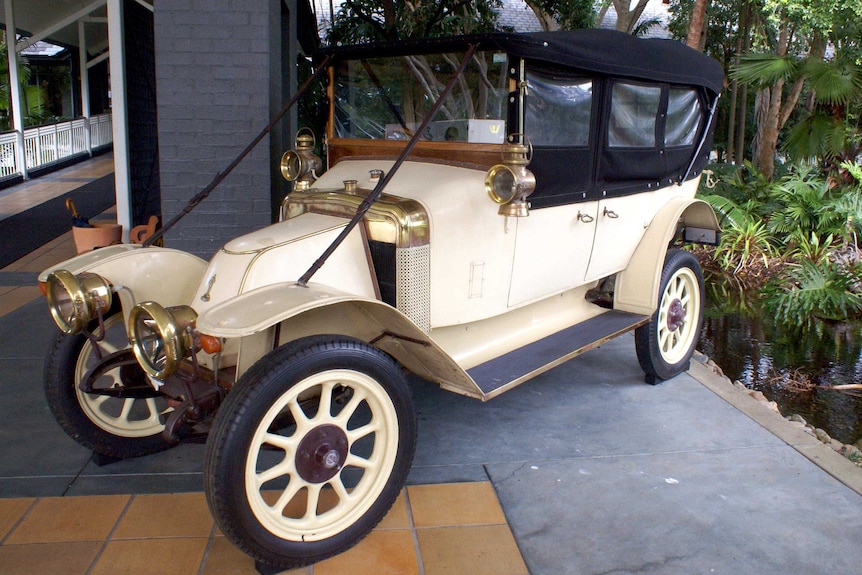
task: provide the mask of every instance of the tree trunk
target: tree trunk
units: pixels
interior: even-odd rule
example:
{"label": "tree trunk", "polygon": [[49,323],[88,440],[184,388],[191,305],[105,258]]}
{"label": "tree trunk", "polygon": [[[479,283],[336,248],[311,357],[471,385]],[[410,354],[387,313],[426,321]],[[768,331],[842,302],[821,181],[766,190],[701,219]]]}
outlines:
{"label": "tree trunk", "polygon": [[617,15],[616,30],[631,34],[638,20],[642,14],[649,0],[639,0],[633,10],[631,7],[631,0],[611,0]]}
{"label": "tree trunk", "polygon": [[[757,167],[771,180],[774,173],[775,154],[777,149],[777,143],[780,132],[789,119],[797,104],[805,83],[806,76],[800,74],[795,80],[786,99],[782,99],[785,82],[783,78],[778,80],[774,85],[767,89],[769,93],[769,105],[765,120],[759,129],[761,135],[759,152],[757,158]],[[826,42],[821,34],[816,34],[809,42],[809,58],[822,60],[825,54]],[[789,24],[785,21],[780,31],[776,54],[781,57],[786,56],[790,41]]]}
{"label": "tree trunk", "polygon": [[[748,109],[747,106],[747,98],[748,84],[743,84],[741,88],[741,92],[738,97],[739,103],[739,124],[736,130],[735,158],[735,162],[737,166],[743,165],[745,160],[745,135]],[[751,3],[746,1],[743,15],[742,34],[743,43],[741,51],[737,60],[737,65],[742,55],[746,54],[750,51],[751,41]]]}
{"label": "tree trunk", "polygon": [[[728,131],[726,144],[727,150],[727,162],[731,164],[737,163],[736,157],[737,153],[735,146],[736,140],[736,133],[737,123],[736,118],[738,106],[739,86],[738,80],[734,79],[731,84],[731,98],[729,106]],[[743,47],[743,38],[745,34],[747,15],[746,11],[746,15],[742,17],[742,25],[738,31],[735,49],[734,65],[738,65],[741,58]],[[745,110],[743,106],[741,113],[744,114]],[[745,9],[747,12],[747,4]]]}
{"label": "tree trunk", "polygon": [[687,46],[697,49],[702,50],[702,36],[705,40],[706,20],[705,16],[708,0],[695,0],[686,41]]}
{"label": "tree trunk", "polygon": [[[763,96],[767,98],[766,113],[764,118],[758,127],[758,150],[756,158],[757,167],[770,181],[774,174],[775,155],[777,147],[777,143],[780,130],[779,119],[782,106],[782,93],[785,83],[785,79],[781,78],[770,87],[765,89]],[[789,24],[786,18],[781,24],[776,51],[776,55],[782,58],[786,55],[790,39]]]}
{"label": "tree trunk", "polygon": [[552,15],[548,14],[544,9],[533,2],[526,0],[525,2],[527,5],[533,12],[539,21],[543,31],[554,31],[559,29],[559,26]]}
{"label": "tree trunk", "polygon": [[738,82],[734,80],[731,87],[731,99],[729,104],[728,131],[726,145],[726,159],[727,163],[732,164],[736,163],[735,139],[736,121],[738,94]]}
{"label": "tree trunk", "polygon": [[774,174],[775,155],[777,148],[777,143],[780,130],[779,119],[782,101],[782,92],[785,83],[784,79],[779,79],[774,85],[765,90],[768,100],[768,105],[765,120],[761,127],[760,143],[757,160],[757,167],[770,181]]}

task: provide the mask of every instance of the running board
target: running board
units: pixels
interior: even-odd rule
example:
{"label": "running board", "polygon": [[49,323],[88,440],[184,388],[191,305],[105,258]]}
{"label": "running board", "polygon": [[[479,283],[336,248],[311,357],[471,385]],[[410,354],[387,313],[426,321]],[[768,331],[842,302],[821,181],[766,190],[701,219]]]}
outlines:
{"label": "running board", "polygon": [[634,329],[648,322],[651,317],[632,313],[611,310],[515,350],[507,354],[471,368],[467,372],[482,392],[482,400],[486,401],[527,381],[607,341]]}

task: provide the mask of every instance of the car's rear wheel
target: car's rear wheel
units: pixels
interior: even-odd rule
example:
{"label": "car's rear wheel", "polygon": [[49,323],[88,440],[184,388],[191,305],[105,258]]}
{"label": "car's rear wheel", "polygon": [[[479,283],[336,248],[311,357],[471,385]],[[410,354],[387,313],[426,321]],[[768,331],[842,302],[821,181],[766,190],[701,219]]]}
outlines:
{"label": "car's rear wheel", "polygon": [[164,428],[161,416],[168,409],[167,400],[150,386],[142,369],[133,360],[120,367],[104,366],[99,377],[94,380],[92,393],[81,390],[79,385],[87,373],[100,362],[99,356],[104,357],[129,348],[129,342],[123,323],[123,315],[119,310],[104,319],[105,336],[101,342],[94,342],[81,334],[72,335],[58,334],[53,347],[47,358],[44,373],[44,388],[47,402],[55,418],[67,434],[79,443],[98,454],[114,458],[128,458],[158,452],[171,446],[162,439],[161,433]]}
{"label": "car's rear wheel", "polygon": [[334,336],[310,338],[272,351],[243,375],[220,409],[207,444],[204,475],[207,500],[221,530],[233,543],[265,567],[288,568],[314,563],[350,548],[369,532],[388,512],[401,490],[412,462],[416,439],[416,415],[409,389],[398,365],[389,356],[361,342]]}
{"label": "car's rear wheel", "polygon": [[667,252],[661,277],[658,308],[648,323],[636,329],[635,334],[637,358],[649,382],[655,382],[656,378],[663,380],[669,379],[688,369],[689,363],[697,344],[703,320],[704,282],[700,266],[693,254],[682,250],[674,249]]}

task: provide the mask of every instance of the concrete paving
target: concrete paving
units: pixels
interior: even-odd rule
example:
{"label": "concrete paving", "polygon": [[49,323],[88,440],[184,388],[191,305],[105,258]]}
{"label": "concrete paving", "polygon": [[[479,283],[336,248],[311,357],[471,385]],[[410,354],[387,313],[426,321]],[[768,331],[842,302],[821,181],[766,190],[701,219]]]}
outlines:
{"label": "concrete paving", "polygon": [[[530,572],[534,575],[632,573],[691,574],[858,574],[862,559],[862,471],[696,362],[687,373],[657,386],[645,385],[635,356],[633,339],[629,334],[577,358],[486,404],[443,391],[426,382],[415,381],[415,398],[419,414],[419,442],[409,484],[491,480]],[[201,491],[203,444],[186,444],[159,454],[98,467],[89,453],[67,437],[51,417],[42,394],[42,364],[55,330],[43,302],[38,300],[0,319],[0,379],[4,396],[0,404],[0,497]]]}

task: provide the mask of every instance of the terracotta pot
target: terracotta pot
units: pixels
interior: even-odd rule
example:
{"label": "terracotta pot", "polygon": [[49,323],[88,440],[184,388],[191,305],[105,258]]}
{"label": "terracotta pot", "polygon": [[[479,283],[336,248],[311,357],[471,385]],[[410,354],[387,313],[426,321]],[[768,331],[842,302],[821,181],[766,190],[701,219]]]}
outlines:
{"label": "terracotta pot", "polygon": [[110,245],[120,243],[122,239],[122,225],[111,223],[93,223],[91,228],[72,226],[72,233],[77,252],[79,254]]}

